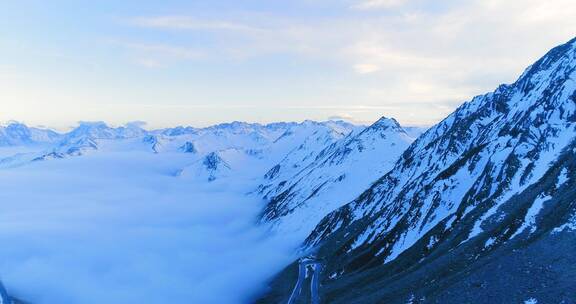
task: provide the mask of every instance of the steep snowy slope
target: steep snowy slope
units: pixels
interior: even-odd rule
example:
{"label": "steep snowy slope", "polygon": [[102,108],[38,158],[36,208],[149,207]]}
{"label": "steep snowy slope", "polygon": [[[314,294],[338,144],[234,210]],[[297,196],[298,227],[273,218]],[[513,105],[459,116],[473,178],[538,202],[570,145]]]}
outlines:
{"label": "steep snowy slope", "polygon": [[[476,98],[460,107],[443,121],[429,130],[408,148],[392,170],[352,202],[325,217],[307,240],[307,246],[316,247],[317,253],[325,262],[322,278],[324,300],[328,303],[484,303],[486,299],[496,303],[520,303],[531,298],[544,303],[572,303],[576,298],[574,274],[576,270],[574,220],[576,216],[576,189],[575,185],[576,151],[576,38],[566,44],[555,48],[534,64],[513,84],[500,86],[496,91]],[[286,298],[294,272],[292,265],[271,284],[276,289],[261,301],[272,302]]]}
{"label": "steep snowy slope", "polygon": [[[256,128],[257,132],[248,131],[244,128],[239,132],[245,135],[244,141],[234,140],[232,144],[226,145],[233,133],[223,132],[223,128],[237,128],[241,123],[224,124],[210,128],[210,132],[216,130],[217,138],[212,138],[205,134],[200,139],[195,141],[194,148],[200,146],[199,150],[210,151],[207,147],[222,149],[214,150],[203,158],[196,161],[188,167],[183,169],[179,174],[186,175],[194,174],[211,181],[221,176],[232,174],[242,174],[241,167],[247,167],[258,176],[263,176],[265,171],[274,163],[278,162],[281,158],[287,159],[286,154],[293,156],[297,155],[299,162],[293,163],[289,166],[291,171],[320,151],[325,145],[330,144],[340,139],[358,127],[342,122],[316,122],[306,121],[300,124],[286,123],[277,123],[263,126],[258,124],[246,125],[250,128]],[[181,146],[180,150],[186,147]],[[209,142],[205,138],[210,138]],[[200,174],[200,170],[205,172]]]}
{"label": "steep snowy slope", "polygon": [[269,180],[285,180],[290,178],[298,171],[315,161],[316,156],[325,148],[337,142],[355,132],[359,132],[363,127],[354,125],[341,121],[316,122],[312,121],[307,121],[291,127],[275,140],[270,150],[270,154],[283,157],[275,161],[272,168],[266,173],[265,178]]}
{"label": "steep snowy slope", "polygon": [[[267,182],[260,186],[259,190],[269,202],[264,211],[262,217],[263,221],[273,223],[277,230],[290,234],[301,235],[304,239],[325,215],[355,198],[374,181],[391,169],[397,159],[413,140],[394,119],[382,118],[369,127],[352,133],[340,140],[328,145],[323,149],[318,149],[307,158],[302,159],[300,150],[292,151],[297,155],[289,154],[282,163],[272,168],[266,175]],[[297,164],[296,168],[289,166],[289,170],[281,172],[286,163]]]}

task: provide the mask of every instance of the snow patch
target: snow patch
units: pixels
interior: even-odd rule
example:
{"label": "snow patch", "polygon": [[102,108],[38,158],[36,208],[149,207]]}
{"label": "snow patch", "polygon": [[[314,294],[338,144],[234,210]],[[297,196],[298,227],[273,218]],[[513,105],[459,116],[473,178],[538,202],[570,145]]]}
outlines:
{"label": "snow patch", "polygon": [[568,169],[564,167],[561,172],[559,176],[558,177],[556,185],[556,189],[558,189],[564,184],[568,181]]}
{"label": "snow patch", "polygon": [[576,231],[576,215],[573,215],[566,224],[562,225],[561,226],[554,229],[553,232],[554,233],[558,233],[566,230],[571,231]]}
{"label": "snow patch", "polygon": [[511,239],[515,237],[523,232],[529,228],[529,233],[532,233],[536,231],[536,218],[544,206],[544,202],[545,202],[551,199],[551,196],[542,194],[536,198],[532,205],[528,210],[525,216],[524,221],[522,225],[511,237]]}

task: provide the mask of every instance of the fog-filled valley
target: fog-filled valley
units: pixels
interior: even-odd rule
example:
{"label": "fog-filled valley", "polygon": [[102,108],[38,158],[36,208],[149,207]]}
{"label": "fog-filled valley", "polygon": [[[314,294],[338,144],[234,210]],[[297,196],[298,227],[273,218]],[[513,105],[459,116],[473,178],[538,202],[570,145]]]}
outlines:
{"label": "fog-filled valley", "polygon": [[200,182],[191,177],[174,175],[177,171],[189,164],[186,155],[133,152],[111,152],[55,161],[37,162],[24,167],[3,170],[0,174],[0,241],[3,245],[0,254],[1,276],[12,295],[36,303],[234,303],[245,302],[255,293],[262,282],[291,257],[290,243],[267,233],[266,227],[255,227],[254,222],[263,202],[255,196],[245,195],[250,189],[245,180],[228,179],[211,182]]}

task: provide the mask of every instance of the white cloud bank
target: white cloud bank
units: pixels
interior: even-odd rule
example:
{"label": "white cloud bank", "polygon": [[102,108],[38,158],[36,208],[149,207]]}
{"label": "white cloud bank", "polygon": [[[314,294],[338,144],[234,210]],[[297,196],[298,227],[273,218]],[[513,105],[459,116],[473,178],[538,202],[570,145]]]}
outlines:
{"label": "white cloud bank", "polygon": [[259,201],[245,195],[246,187],[229,182],[205,184],[173,176],[174,172],[188,163],[183,157],[134,152],[124,153],[119,152],[93,155],[57,161],[42,162],[20,168],[0,171],[0,276],[11,293],[35,304],[68,303],[246,303],[263,285],[263,281],[289,259],[289,245],[266,237],[266,233],[253,225],[254,217],[262,205]]}

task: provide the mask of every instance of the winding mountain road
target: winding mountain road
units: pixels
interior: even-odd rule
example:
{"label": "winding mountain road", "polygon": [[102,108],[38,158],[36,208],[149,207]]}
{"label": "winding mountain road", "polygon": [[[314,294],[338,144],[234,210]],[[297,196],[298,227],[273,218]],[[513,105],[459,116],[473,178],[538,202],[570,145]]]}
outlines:
{"label": "winding mountain road", "polygon": [[[298,279],[288,301],[288,304],[296,304],[302,298],[307,298],[302,301],[299,303],[304,303],[319,304],[320,302],[319,290],[320,282],[320,276],[322,269],[322,264],[313,257],[307,257],[299,259],[299,272]],[[309,291],[309,298],[306,291],[303,287],[308,280],[310,281]],[[306,301],[308,297],[310,301]]]}

